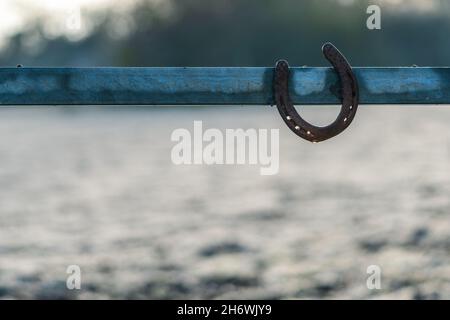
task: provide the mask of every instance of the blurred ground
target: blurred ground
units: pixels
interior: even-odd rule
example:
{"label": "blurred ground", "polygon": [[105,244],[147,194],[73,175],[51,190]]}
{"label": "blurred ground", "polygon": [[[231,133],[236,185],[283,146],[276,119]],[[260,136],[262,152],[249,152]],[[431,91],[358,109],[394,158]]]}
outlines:
{"label": "blurred ground", "polygon": [[[314,145],[300,140],[286,129],[275,109],[269,107],[174,109],[157,108],[67,109],[1,109],[0,114],[0,298],[136,298],[140,299],[181,298],[450,298],[450,224],[449,220],[450,160],[450,109],[443,107],[372,107],[362,106],[349,130],[333,140]],[[202,119],[206,127],[250,128],[255,127],[281,128],[280,173],[275,176],[260,176],[258,166],[173,166],[170,160],[170,134],[174,128],[192,128],[192,121]],[[82,290],[74,292],[66,289],[66,267],[77,263],[82,269]],[[366,268],[374,263],[382,268],[382,290],[368,290],[366,286]],[[337,109],[316,108],[314,114],[321,123],[333,117]],[[312,118],[310,109],[302,113]]]}

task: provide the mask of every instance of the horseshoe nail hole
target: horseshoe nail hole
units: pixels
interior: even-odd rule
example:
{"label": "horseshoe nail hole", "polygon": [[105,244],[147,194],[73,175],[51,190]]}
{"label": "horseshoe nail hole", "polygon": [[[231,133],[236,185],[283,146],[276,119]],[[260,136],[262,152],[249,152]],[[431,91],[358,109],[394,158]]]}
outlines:
{"label": "horseshoe nail hole", "polygon": [[309,131],[306,132],[308,136],[309,135],[312,133]]}
{"label": "horseshoe nail hole", "polygon": [[347,118],[343,118],[345,119],[342,121],[347,122]]}
{"label": "horseshoe nail hole", "polygon": [[292,118],[289,116],[286,117],[287,120],[291,120]]}
{"label": "horseshoe nail hole", "polygon": [[353,108],[353,106],[350,106],[349,109],[352,110]]}
{"label": "horseshoe nail hole", "polygon": [[295,126],[296,131],[297,130],[300,130],[300,127],[299,126]]}

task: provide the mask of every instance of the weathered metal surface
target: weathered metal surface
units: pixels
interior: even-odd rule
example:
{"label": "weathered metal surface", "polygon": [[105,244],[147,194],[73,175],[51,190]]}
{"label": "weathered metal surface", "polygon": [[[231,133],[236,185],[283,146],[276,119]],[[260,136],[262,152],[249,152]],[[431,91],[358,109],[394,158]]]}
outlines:
{"label": "weathered metal surface", "polygon": [[[274,103],[272,86],[274,68],[28,68],[0,68],[0,105],[182,105],[265,105]],[[360,104],[450,104],[450,68],[353,68],[360,87]],[[337,75],[332,68],[291,68],[290,83],[290,96],[294,104],[340,104],[339,83]]]}
{"label": "weathered metal surface", "polygon": [[339,51],[339,50],[330,43],[326,43],[322,48],[323,53],[325,57],[333,66],[340,80],[340,87],[342,106],[339,114],[334,122],[324,127],[319,127],[311,124],[305,120],[299,115],[292,102],[290,97],[288,84],[290,72],[288,62],[283,60],[277,62],[275,69],[274,84],[274,98],[279,112],[283,120],[290,129],[297,135],[302,138],[312,142],[320,142],[336,136],[347,128],[353,120],[357,110],[359,97],[358,84],[351,67],[345,58]]}

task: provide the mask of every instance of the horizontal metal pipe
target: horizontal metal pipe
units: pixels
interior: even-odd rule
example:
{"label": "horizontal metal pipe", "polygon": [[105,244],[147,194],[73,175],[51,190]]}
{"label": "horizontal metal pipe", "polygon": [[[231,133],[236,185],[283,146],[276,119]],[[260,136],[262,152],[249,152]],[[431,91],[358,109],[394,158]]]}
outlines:
{"label": "horizontal metal pipe", "polygon": [[[13,105],[269,105],[273,104],[272,82],[273,78],[273,68],[236,68],[219,67],[215,68],[0,68],[0,106]],[[406,68],[353,68],[359,83],[361,104],[450,104],[450,68],[427,68],[410,67]],[[339,104],[339,79],[332,68],[305,68],[291,68],[290,93],[294,103],[300,105]]]}

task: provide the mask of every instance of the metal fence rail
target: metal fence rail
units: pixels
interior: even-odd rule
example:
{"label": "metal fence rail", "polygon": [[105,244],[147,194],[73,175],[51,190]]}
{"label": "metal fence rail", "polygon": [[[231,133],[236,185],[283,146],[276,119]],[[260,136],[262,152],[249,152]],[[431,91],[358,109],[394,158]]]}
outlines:
{"label": "metal fence rail", "polygon": [[[274,68],[219,68],[0,68],[0,106],[19,105],[268,105],[274,103],[273,92]],[[358,68],[354,67],[353,71],[358,81],[360,90],[360,104],[450,104],[450,68],[420,68],[416,67],[398,68]],[[291,98],[294,103],[299,105],[340,104],[339,81],[335,71],[331,68],[291,68],[289,85]]]}

